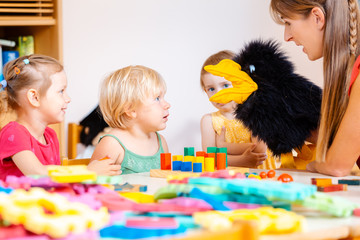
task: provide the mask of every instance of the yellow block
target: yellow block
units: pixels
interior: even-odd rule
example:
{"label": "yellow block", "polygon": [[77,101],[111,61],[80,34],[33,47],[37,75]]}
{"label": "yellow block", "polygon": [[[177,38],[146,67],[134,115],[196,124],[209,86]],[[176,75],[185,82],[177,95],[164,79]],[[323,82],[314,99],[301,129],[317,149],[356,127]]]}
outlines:
{"label": "yellow block", "polygon": [[194,162],[195,158],[194,156],[184,156],[184,162]]}
{"label": "yellow block", "polygon": [[181,155],[173,155],[173,161],[183,161],[183,156]]}
{"label": "yellow block", "polygon": [[214,158],[205,158],[205,171],[210,172],[214,172],[215,170],[215,162]]}

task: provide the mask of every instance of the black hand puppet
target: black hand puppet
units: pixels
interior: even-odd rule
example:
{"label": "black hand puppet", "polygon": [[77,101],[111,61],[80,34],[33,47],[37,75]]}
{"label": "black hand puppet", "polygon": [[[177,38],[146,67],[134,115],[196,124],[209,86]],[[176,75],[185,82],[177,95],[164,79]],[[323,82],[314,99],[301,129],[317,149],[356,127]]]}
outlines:
{"label": "black hand puppet", "polygon": [[294,67],[287,57],[279,48],[279,44],[272,40],[266,41],[260,40],[256,40],[247,44],[242,51],[234,57],[233,61],[226,59],[215,65],[209,65],[204,68],[213,75],[221,76],[232,82],[233,88],[223,89],[213,96],[210,100],[215,102],[224,103],[234,101],[238,103],[236,111],[236,118],[242,121],[247,128],[252,132],[253,136],[257,137],[265,142],[274,155],[279,155],[290,152],[294,149],[300,149],[307,138],[311,136],[311,131],[316,130],[318,126],[321,104],[321,98],[322,90],[317,86],[302,76],[294,73]]}
{"label": "black hand puppet", "polygon": [[83,126],[82,130],[80,134],[80,142],[86,146],[91,145],[93,140],[100,132],[104,130],[104,128],[108,127],[108,125],[103,118],[102,114],[98,105],[95,109],[80,122],[80,125]]}

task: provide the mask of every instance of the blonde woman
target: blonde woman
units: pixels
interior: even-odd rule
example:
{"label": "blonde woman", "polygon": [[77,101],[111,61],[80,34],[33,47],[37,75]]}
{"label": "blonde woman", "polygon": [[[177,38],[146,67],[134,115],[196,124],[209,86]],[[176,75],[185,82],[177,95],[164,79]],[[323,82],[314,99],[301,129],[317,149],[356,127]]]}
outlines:
{"label": "blonde woman", "polygon": [[286,41],[292,41],[297,45],[302,47],[304,53],[308,56],[309,60],[313,61],[323,57],[324,87],[322,101],[321,117],[317,143],[317,161],[307,165],[308,170],[338,177],[348,175],[357,161],[359,166],[360,146],[360,82],[358,73],[360,64],[359,55],[359,20],[360,14],[357,0],[271,0],[270,9],[273,18],[276,22],[285,25],[284,37]]}
{"label": "blonde woman", "polygon": [[149,68],[142,66],[128,66],[114,72],[104,79],[100,92],[100,98],[99,105],[105,120],[111,128],[110,132],[102,137],[96,147],[91,159],[100,159],[107,156],[115,160],[115,163],[121,165],[122,174],[125,174],[150,171],[150,169],[160,168],[160,153],[168,152],[168,147],[165,138],[157,132],[164,129],[168,120],[170,104],[164,98],[166,91],[166,85],[160,74]]}

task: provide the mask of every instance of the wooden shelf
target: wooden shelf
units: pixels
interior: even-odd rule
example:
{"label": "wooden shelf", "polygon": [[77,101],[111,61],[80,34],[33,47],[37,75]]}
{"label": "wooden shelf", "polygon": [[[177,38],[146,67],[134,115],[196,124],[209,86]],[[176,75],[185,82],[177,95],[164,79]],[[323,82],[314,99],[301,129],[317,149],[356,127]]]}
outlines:
{"label": "wooden shelf", "polygon": [[56,19],[55,19],[51,17],[27,17],[9,16],[0,16],[0,26],[51,26],[56,25]]}

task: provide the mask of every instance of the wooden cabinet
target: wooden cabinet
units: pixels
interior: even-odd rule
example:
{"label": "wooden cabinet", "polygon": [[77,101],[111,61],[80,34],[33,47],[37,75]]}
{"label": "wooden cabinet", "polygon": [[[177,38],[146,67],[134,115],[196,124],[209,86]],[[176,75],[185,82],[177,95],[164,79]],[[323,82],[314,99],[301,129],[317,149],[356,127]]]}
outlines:
{"label": "wooden cabinet", "polygon": [[[47,55],[55,58],[62,62],[63,62],[62,22],[62,0],[43,0],[39,1],[33,0],[14,0],[12,1],[0,0],[0,38],[6,39],[13,37],[32,35],[34,38],[35,53]],[[57,133],[60,144],[60,157],[62,158],[66,156],[65,151],[65,147],[64,124],[62,123],[51,125],[51,126]],[[0,128],[8,122],[15,119],[15,113],[0,113]]]}

